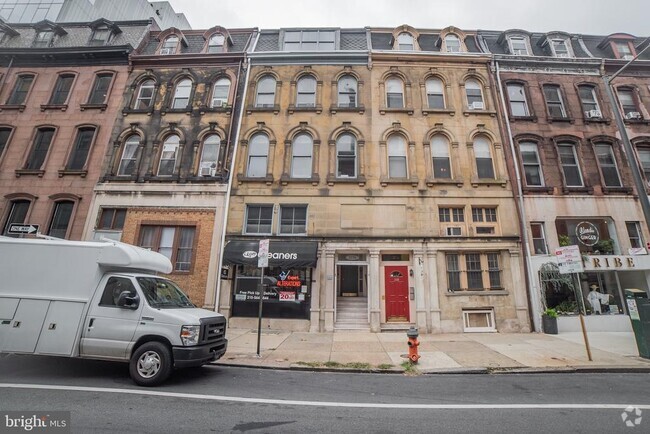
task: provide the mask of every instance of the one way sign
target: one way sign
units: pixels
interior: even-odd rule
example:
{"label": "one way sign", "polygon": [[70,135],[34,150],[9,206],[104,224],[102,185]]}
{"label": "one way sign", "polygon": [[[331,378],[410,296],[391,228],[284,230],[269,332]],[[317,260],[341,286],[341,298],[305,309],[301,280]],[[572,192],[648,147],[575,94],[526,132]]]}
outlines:
{"label": "one way sign", "polygon": [[8,229],[7,234],[33,234],[39,232],[39,225],[25,224],[11,224]]}

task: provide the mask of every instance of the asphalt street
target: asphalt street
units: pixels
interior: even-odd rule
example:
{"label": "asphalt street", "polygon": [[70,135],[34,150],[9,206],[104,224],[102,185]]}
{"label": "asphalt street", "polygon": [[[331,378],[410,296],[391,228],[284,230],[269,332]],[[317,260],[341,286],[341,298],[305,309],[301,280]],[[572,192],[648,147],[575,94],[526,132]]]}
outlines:
{"label": "asphalt street", "polygon": [[[398,374],[365,374],[308,372],[214,366],[177,371],[165,385],[155,388],[139,388],[130,381],[126,364],[33,356],[3,355],[0,359],[0,407],[1,411],[40,410],[72,412],[72,432],[152,432],[231,432],[272,433],[338,432],[345,433],[442,432],[648,432],[644,425],[650,426],[650,374],[463,374],[406,376]],[[639,426],[627,427],[620,415],[628,405],[641,406],[643,413]]]}

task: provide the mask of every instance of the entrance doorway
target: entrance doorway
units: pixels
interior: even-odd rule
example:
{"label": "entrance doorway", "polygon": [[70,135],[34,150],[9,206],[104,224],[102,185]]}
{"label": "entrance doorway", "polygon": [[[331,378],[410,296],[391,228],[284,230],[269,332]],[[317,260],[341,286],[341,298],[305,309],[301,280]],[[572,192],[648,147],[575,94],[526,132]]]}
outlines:
{"label": "entrance doorway", "polygon": [[338,265],[338,295],[342,297],[361,297],[366,295],[366,280],[365,265]]}
{"label": "entrance doorway", "polygon": [[410,320],[409,311],[408,266],[398,266],[384,265],[385,274],[384,279],[385,284],[386,304],[386,318],[387,322],[407,322]]}

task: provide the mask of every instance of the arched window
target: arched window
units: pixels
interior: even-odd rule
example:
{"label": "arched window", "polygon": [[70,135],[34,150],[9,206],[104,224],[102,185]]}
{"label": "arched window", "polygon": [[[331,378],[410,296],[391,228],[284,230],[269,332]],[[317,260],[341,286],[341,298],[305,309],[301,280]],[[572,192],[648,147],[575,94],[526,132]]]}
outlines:
{"label": "arched window", "polygon": [[526,98],[526,94],[525,89],[523,85],[519,83],[508,83],[507,86],[508,95],[508,99],[510,104],[510,111],[512,116],[517,116],[522,117],[529,116],[530,114]]}
{"label": "arched window", "polygon": [[442,81],[438,78],[429,78],[426,82],[427,103],[430,109],[445,109],[444,90],[444,86]]}
{"label": "arched window", "polygon": [[162,55],[167,55],[176,54],[179,41],[178,36],[174,35],[170,35],[172,36],[167,37],[164,42],[160,49],[159,54]]}
{"label": "arched window", "polygon": [[170,135],[165,139],[160,156],[160,161],[158,169],[158,176],[169,176],[173,175],[176,168],[176,164],[178,159],[178,153],[180,145],[180,137],[177,135]]}
{"label": "arched window", "polygon": [[75,203],[72,201],[59,201],[55,203],[52,216],[48,230],[48,235],[54,237],[61,238],[65,238],[66,236],[71,219]]}
{"label": "arched window", "polygon": [[594,144],[594,148],[596,153],[598,164],[600,168],[605,186],[608,187],[620,187],[622,186],[612,146],[610,143],[604,143],[603,142]]}
{"label": "arched window", "polygon": [[3,230],[2,235],[12,237],[18,237],[21,235],[15,235],[7,233],[9,229],[12,224],[20,224],[25,223],[27,216],[29,210],[31,205],[31,201],[26,199],[16,199],[18,200],[13,200],[8,204],[9,208],[9,212]]}
{"label": "arched window", "polygon": [[224,47],[225,37],[221,34],[217,33],[210,37],[208,45],[208,53],[219,53],[224,51]]}
{"label": "arched window", "polygon": [[386,82],[386,103],[388,108],[404,108],[404,97],[403,82],[398,78],[389,78]]}
{"label": "arched window", "polygon": [[403,136],[395,134],[389,137],[387,142],[388,148],[388,172],[389,178],[408,178],[407,161],[407,157],[406,142]]}
{"label": "arched window", "polygon": [[450,159],[450,148],[448,139],[443,134],[435,134],[431,140],[431,148],[433,164],[433,172],[434,178],[441,179],[452,179]]}
{"label": "arched window", "polygon": [[407,33],[402,33],[398,35],[397,40],[397,49],[400,51],[410,51],[414,50],[414,42],[413,37],[411,34]]}
{"label": "arched window", "polygon": [[228,78],[222,77],[215,82],[213,89],[211,103],[211,108],[217,108],[227,106],[230,89],[231,82]]}
{"label": "arched window", "polygon": [[153,103],[155,87],[155,81],[149,79],[142,82],[138,87],[136,100],[133,108],[137,110],[142,110],[151,108]]}
{"label": "arched window", "polygon": [[491,145],[489,140],[483,136],[477,136],[474,140],[473,144],[478,177],[480,179],[495,179],[494,172],[493,162],[491,154]]}
{"label": "arched window", "polygon": [[136,167],[137,151],[140,144],[140,137],[137,135],[130,135],[125,141],[117,173],[118,176],[126,176],[133,175],[135,171]]}
{"label": "arched window", "polygon": [[66,170],[81,170],[85,167],[89,152],[95,135],[96,129],[93,127],[83,127],[78,130],[75,142],[66,167]]}
{"label": "arched window", "polygon": [[357,80],[352,76],[348,75],[344,75],[339,79],[338,84],[338,107],[357,107]]}
{"label": "arched window", "polygon": [[576,152],[576,146],[572,143],[565,142],[563,143],[558,143],[557,145],[560,162],[564,176],[565,186],[568,187],[583,187],[584,185],[579,162]]}
{"label": "arched window", "polygon": [[477,80],[473,79],[469,79],[465,82],[465,86],[468,108],[471,110],[483,110],[485,106],[484,103],[482,93],[482,86]]}
{"label": "arched window", "polygon": [[258,81],[257,85],[257,89],[255,105],[257,107],[274,107],[275,101],[276,81],[274,77],[268,75],[263,77]]}
{"label": "arched window", "polygon": [[446,52],[451,53],[456,53],[461,52],[461,45],[460,40],[457,35],[453,34],[449,34],[445,36],[445,40]]}
{"label": "arched window", "polygon": [[176,85],[175,89],[171,109],[184,109],[188,107],[190,100],[190,96],[192,88],[192,81],[189,79],[184,79],[179,81]]}
{"label": "arched window", "polygon": [[296,107],[315,107],[316,103],[316,89],[317,83],[315,78],[311,76],[304,76],[299,79],[297,83],[297,88]]}
{"label": "arched window", "polygon": [[249,177],[265,177],[267,174],[267,170],[269,146],[269,139],[267,135],[262,133],[258,133],[251,138],[249,145],[247,175]]}
{"label": "arched window", "polygon": [[337,138],[336,145],[336,178],[357,178],[357,144],[356,139],[352,134],[344,133]]}
{"label": "arched window", "polygon": [[589,119],[593,118],[598,119],[602,119],[602,114],[596,93],[595,86],[587,85],[579,85],[578,88],[578,92],[583,110],[585,115],[585,118]]}
{"label": "arched window", "polygon": [[203,139],[203,143],[199,168],[199,176],[215,176],[217,168],[221,140],[220,136],[216,134],[210,134]]}
{"label": "arched window", "polygon": [[66,103],[72,87],[75,78],[75,74],[60,74],[55,85],[54,89],[49,101],[49,105],[62,105]]}
{"label": "arched window", "polygon": [[311,135],[303,133],[298,135],[293,139],[292,150],[291,177],[294,178],[311,178],[312,174],[313,141]]}
{"label": "arched window", "polygon": [[523,142],[519,144],[519,149],[525,176],[526,184],[528,186],[543,186],[544,182],[538,148],[537,144],[533,142]]}

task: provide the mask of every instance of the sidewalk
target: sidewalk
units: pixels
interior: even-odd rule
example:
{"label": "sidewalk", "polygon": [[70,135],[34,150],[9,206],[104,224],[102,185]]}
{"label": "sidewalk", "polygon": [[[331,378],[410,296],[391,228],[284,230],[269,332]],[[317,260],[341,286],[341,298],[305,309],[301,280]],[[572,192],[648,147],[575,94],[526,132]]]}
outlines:
{"label": "sidewalk", "polygon": [[[421,358],[416,368],[418,372],[428,373],[513,371],[517,372],[601,370],[650,371],[650,360],[639,358],[633,334],[629,333],[595,333],[589,333],[593,362],[588,361],[581,333],[563,333],[559,335],[548,335],[536,333],[524,334],[477,333],[471,334],[426,334],[419,337]],[[399,372],[412,370],[401,356],[408,352],[407,340],[405,332],[385,333],[353,332],[309,333],[263,330],[261,338],[261,357],[256,356],[257,330],[228,328],[227,333],[229,343],[227,352],[216,364],[272,368],[311,369],[350,369],[360,371],[378,371]]]}

